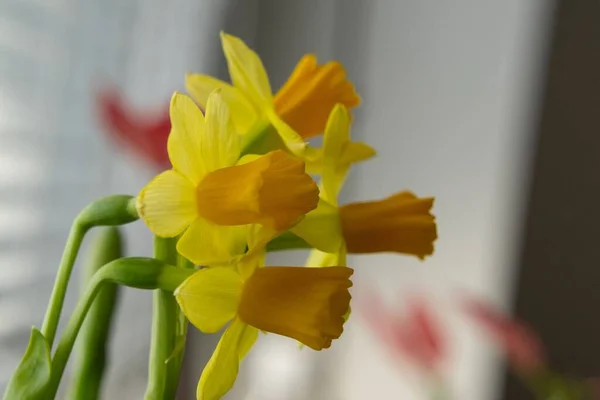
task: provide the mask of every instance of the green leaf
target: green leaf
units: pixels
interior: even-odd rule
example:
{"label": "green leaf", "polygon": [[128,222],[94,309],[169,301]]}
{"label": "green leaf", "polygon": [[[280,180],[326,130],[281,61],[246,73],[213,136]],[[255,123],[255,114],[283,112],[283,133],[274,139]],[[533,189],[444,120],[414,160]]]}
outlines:
{"label": "green leaf", "polygon": [[45,389],[50,380],[51,372],[51,359],[50,348],[46,339],[38,329],[33,326],[29,343],[23,358],[11,378],[4,394],[3,400],[35,400],[43,398]]}

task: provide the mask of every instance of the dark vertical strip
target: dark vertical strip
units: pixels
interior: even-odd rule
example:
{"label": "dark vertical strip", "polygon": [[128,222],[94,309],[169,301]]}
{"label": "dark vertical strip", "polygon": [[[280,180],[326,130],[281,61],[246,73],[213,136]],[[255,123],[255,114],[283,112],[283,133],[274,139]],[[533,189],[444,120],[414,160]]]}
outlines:
{"label": "dark vertical strip", "polygon": [[[582,377],[598,375],[600,370],[600,321],[595,314],[600,302],[600,0],[558,0],[538,129],[537,155],[533,165],[533,176],[524,228],[519,267],[515,314],[529,322],[540,335],[548,350],[550,362],[558,371]],[[516,400],[533,398],[513,379],[508,377],[504,389],[503,399]]]}

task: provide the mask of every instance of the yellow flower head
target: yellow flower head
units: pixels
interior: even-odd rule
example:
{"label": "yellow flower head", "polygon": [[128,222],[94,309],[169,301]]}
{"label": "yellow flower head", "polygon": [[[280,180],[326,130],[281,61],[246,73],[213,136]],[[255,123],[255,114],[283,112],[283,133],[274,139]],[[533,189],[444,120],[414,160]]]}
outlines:
{"label": "yellow flower head", "polygon": [[434,198],[419,198],[410,192],[403,191],[382,200],[376,201],[353,203],[340,207],[341,224],[344,239],[349,253],[395,252],[413,255],[422,259],[426,256],[433,254],[434,248],[433,242],[437,239],[437,232],[435,218],[430,212],[434,202]]}
{"label": "yellow flower head", "polygon": [[356,93],[353,84],[347,80],[345,70],[339,62],[332,61],[322,65],[318,65],[316,55],[309,54],[302,57],[295,69],[287,81],[277,93],[273,100],[276,113],[293,129],[305,139],[322,133],[331,111],[337,103],[349,108],[359,105],[360,99]]}
{"label": "yellow flower head", "polygon": [[338,208],[338,197],[352,162],[370,157],[375,153],[368,145],[350,141],[350,117],[345,108],[339,104],[331,113],[324,136],[320,201],[316,209],[312,211],[297,225],[292,228],[292,232],[306,240],[314,248],[306,266],[319,266],[344,265],[346,253],[396,252],[414,255],[420,258],[433,254],[433,243],[437,237],[435,219],[430,212],[433,202],[432,198],[421,199],[409,192],[402,192],[380,201],[348,204]]}
{"label": "yellow flower head", "polygon": [[232,126],[228,108],[219,93],[215,92],[208,97],[205,117],[196,104],[187,96],[176,93],[171,100],[170,113],[172,128],[168,141],[168,154],[174,168],[155,177],[138,195],[138,209],[140,216],[156,236],[173,237],[183,233],[176,246],[180,253],[198,265],[209,265],[227,263],[235,256],[243,253],[246,245],[244,225],[256,223],[277,230],[284,230],[296,222],[306,213],[315,208],[318,201],[318,189],[315,183],[305,172],[303,162],[280,151],[271,152],[243,165],[236,165],[240,156],[240,141]]}
{"label": "yellow flower head", "polygon": [[277,94],[273,96],[266,71],[258,55],[253,51],[240,39],[231,35],[221,33],[223,49],[228,64],[232,85],[206,75],[191,74],[186,77],[186,87],[192,96],[201,106],[205,106],[209,95],[215,88],[220,88],[225,100],[232,108],[233,120],[236,130],[240,133],[246,133],[258,124],[272,124],[276,129],[291,152],[300,157],[305,155],[305,139],[323,132],[329,114],[336,104],[340,103],[349,108],[358,105],[360,101],[352,83],[347,80],[343,66],[337,62],[329,62],[323,65],[318,65],[315,55],[307,55],[302,58],[288,80]]}
{"label": "yellow flower head", "polygon": [[[375,155],[375,150],[366,144],[359,142],[353,142],[350,138],[350,128],[351,122],[348,110],[342,105],[338,103],[333,109],[326,125],[323,144],[323,156],[320,168],[322,173],[320,199],[317,208],[311,212],[299,224],[292,228],[293,232],[304,239],[315,248],[331,253],[338,254],[338,256],[328,258],[331,265],[339,265],[343,244],[343,235],[339,218],[338,205],[338,195],[344,183],[352,163],[365,160]],[[314,262],[322,258],[313,258]]]}
{"label": "yellow flower head", "polygon": [[349,308],[352,269],[344,267],[321,269],[294,267],[264,267],[264,248],[259,251],[250,251],[240,262],[237,268],[209,268],[201,269],[185,281],[175,292],[176,299],[187,318],[201,331],[207,333],[216,333],[230,322],[209,362],[203,372],[198,385],[197,398],[204,400],[219,399],[233,386],[242,360],[257,338],[259,330],[287,336],[295,339],[316,350],[329,348],[333,340],[342,335],[344,318]]}
{"label": "yellow flower head", "polygon": [[305,240],[314,248],[306,266],[319,267],[341,265],[347,253],[359,254],[381,252],[394,252],[417,256],[421,259],[433,254],[437,231],[435,217],[431,214],[434,198],[419,198],[410,192],[403,191],[382,200],[347,204],[337,208],[321,200],[316,210],[312,211],[291,231]]}

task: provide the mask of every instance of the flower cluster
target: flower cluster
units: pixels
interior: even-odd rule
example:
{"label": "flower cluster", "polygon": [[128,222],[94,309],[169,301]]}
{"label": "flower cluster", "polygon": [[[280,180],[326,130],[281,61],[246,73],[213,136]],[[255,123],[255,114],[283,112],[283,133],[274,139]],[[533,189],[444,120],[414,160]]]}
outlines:
{"label": "flower cluster", "polygon": [[[234,384],[241,362],[256,340],[260,331],[288,336],[315,350],[327,349],[340,336],[349,313],[352,269],[346,266],[346,253],[398,252],[423,258],[433,253],[433,243],[437,236],[435,220],[431,213],[433,198],[420,198],[406,190],[381,200],[339,205],[338,196],[351,166],[375,155],[370,145],[350,140],[351,110],[361,101],[339,62],[318,63],[314,55],[304,56],[281,89],[273,95],[267,74],[259,57],[238,38],[222,33],[221,38],[231,78],[230,84],[205,75],[193,74],[186,75],[186,87],[191,97],[178,93],[173,94],[169,110],[171,130],[167,142],[168,155],[172,168],[158,175],[143,188],[137,198],[137,208],[141,218],[157,237],[176,238],[178,254],[200,267],[173,291],[178,304],[189,321],[204,333],[215,333],[227,326],[215,351],[199,379],[197,399],[209,400],[221,398]],[[299,247],[313,249],[306,267],[276,266],[265,267],[265,252]],[[320,134],[324,135],[322,147],[311,146],[305,140]]]}

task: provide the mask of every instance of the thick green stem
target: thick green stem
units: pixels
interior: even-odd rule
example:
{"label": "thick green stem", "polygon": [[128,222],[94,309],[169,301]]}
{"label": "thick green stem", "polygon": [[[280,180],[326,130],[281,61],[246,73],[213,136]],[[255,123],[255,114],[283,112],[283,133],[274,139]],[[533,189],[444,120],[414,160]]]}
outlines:
{"label": "thick green stem", "polygon": [[[88,313],[78,339],[75,364],[71,378],[73,382],[69,392],[69,398],[75,400],[95,400],[100,398],[101,385],[107,361],[107,349],[114,312],[117,302],[119,287],[114,283],[105,283],[103,287],[98,294]],[[104,265],[122,256],[122,242],[118,227],[107,227],[102,230],[94,240],[83,280],[84,289],[97,271]]]}
{"label": "thick green stem", "polygon": [[[174,361],[171,357],[176,349],[177,341],[178,314],[179,308],[172,293],[159,289],[154,292],[153,299],[153,315],[150,352],[148,371],[148,384],[145,396],[145,400],[169,400],[175,398],[177,388],[178,378],[173,376],[173,368],[170,364]],[[154,237],[154,257],[173,265],[177,263],[176,240]]]}
{"label": "thick green stem", "polygon": [[[184,351],[186,342],[188,323],[187,318],[179,308],[177,308],[177,317],[176,332],[175,347],[168,363],[168,380],[172,382],[176,392],[179,384],[185,351]],[[193,270],[194,265],[184,257],[178,254],[177,257],[177,266],[184,269]]]}
{"label": "thick green stem", "polygon": [[41,331],[52,349],[53,344],[72,270],[83,239],[88,230],[95,226],[114,226],[128,223],[138,219],[134,197],[126,195],[116,195],[100,199],[93,202],[84,208],[75,220],[70,231],[59,267]]}
{"label": "thick green stem", "polygon": [[52,362],[51,378],[47,390],[47,399],[54,399],[75,341],[89,309],[100,289],[108,282],[141,289],[155,289],[160,288],[166,291],[174,291],[193,271],[171,266],[161,261],[148,258],[122,258],[109,263],[100,269],[92,278],[71,316],[63,334],[57,346]]}

